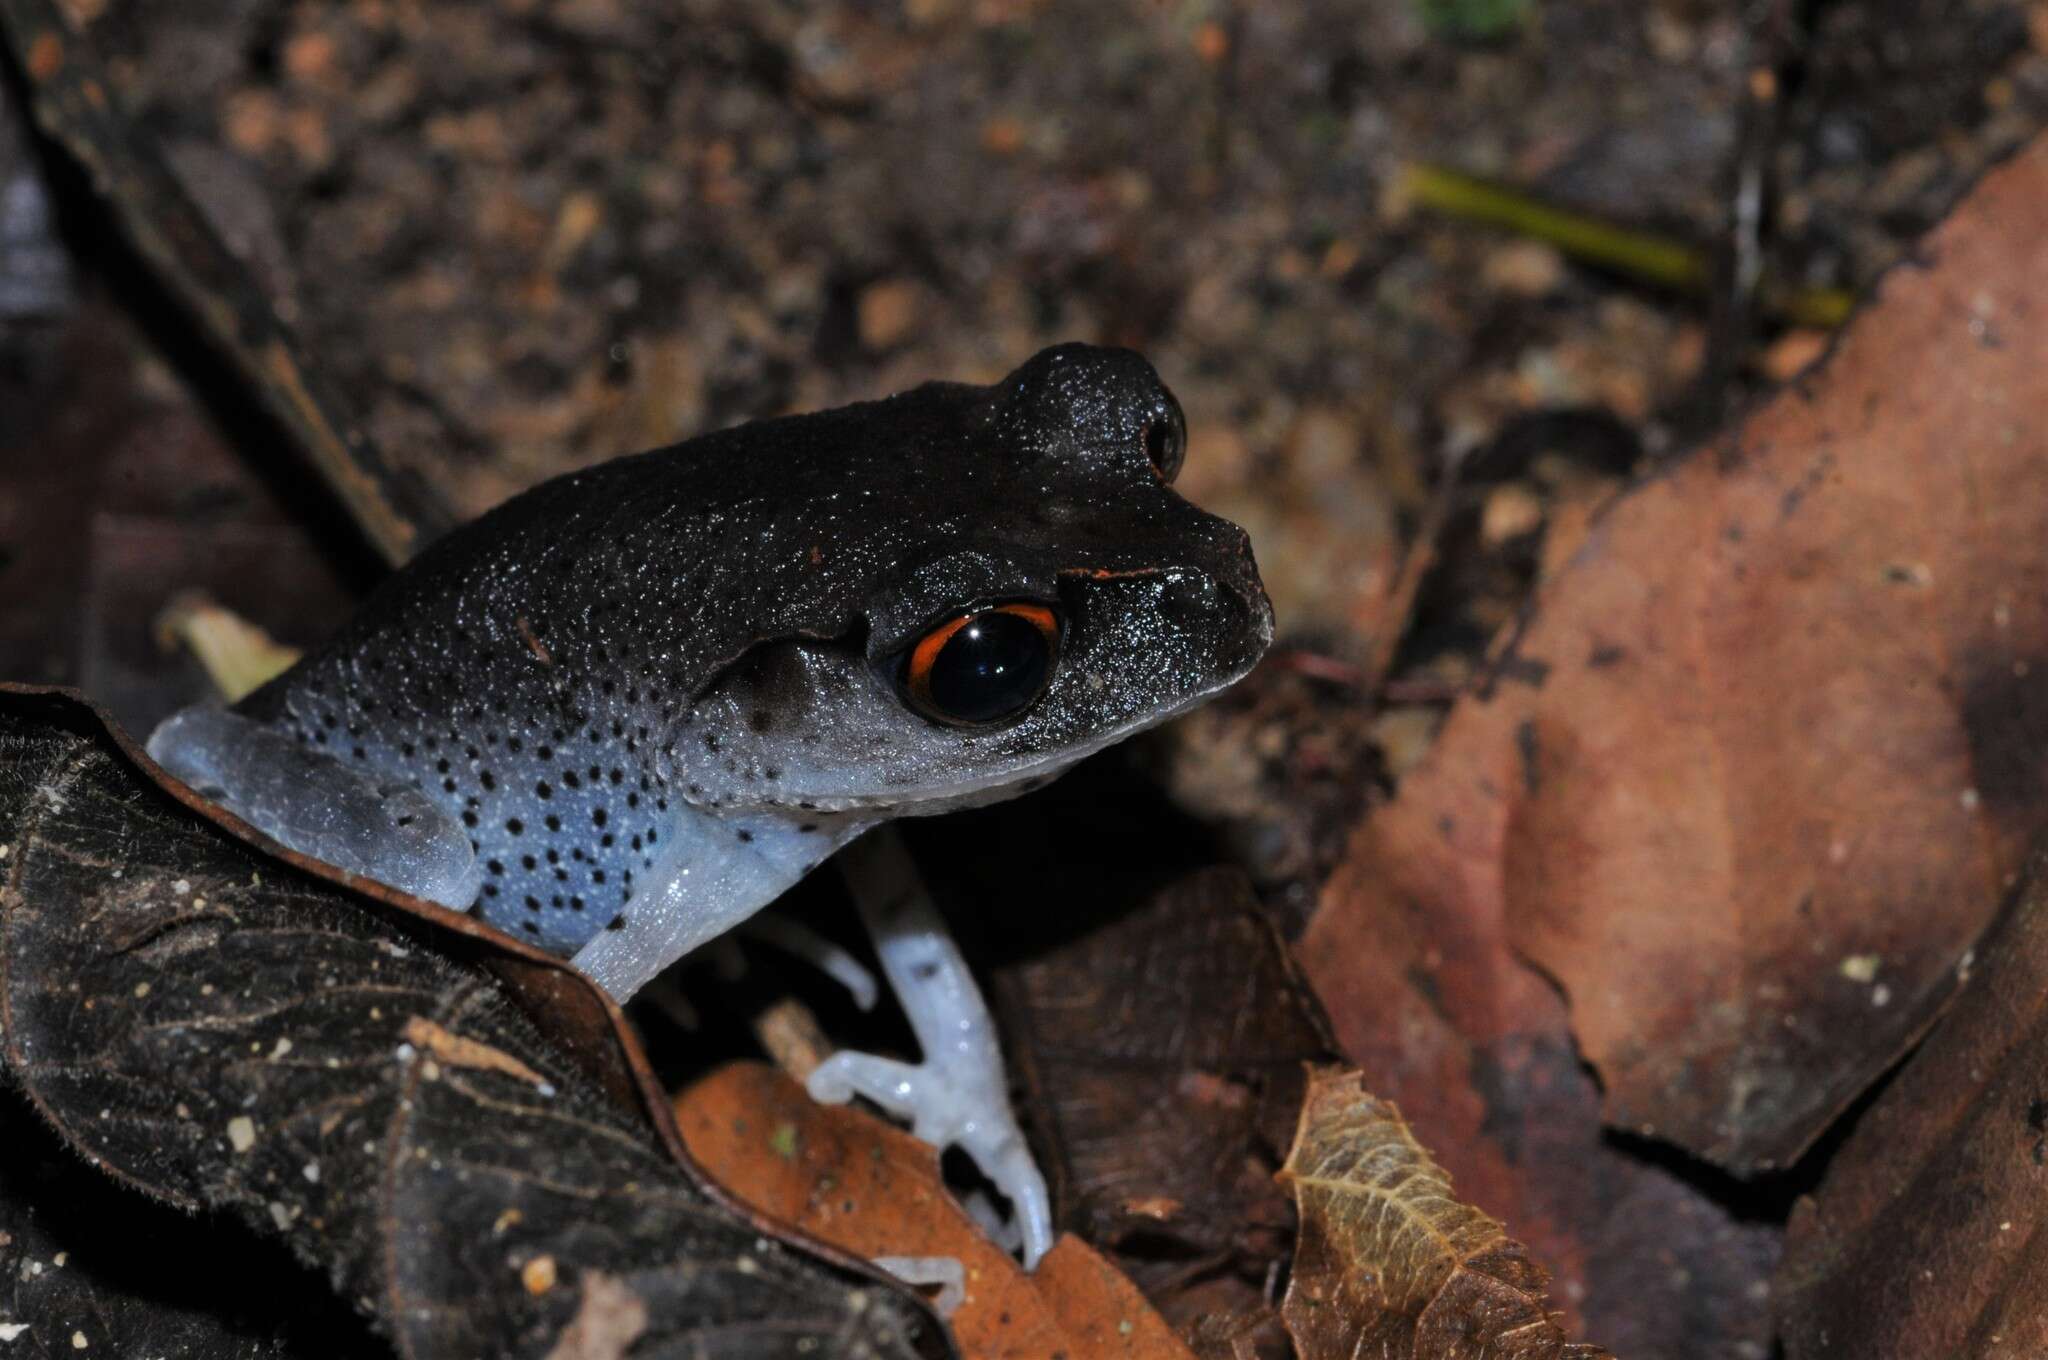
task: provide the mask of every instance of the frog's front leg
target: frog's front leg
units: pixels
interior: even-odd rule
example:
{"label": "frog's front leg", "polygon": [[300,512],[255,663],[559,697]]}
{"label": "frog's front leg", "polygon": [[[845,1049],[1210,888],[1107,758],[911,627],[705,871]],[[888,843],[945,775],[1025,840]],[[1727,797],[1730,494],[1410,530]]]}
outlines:
{"label": "frog's front leg", "polygon": [[309,748],[278,728],[227,710],[202,706],[187,709],[162,722],[147,740],[146,753],[169,772],[286,848],[453,909],[465,910],[477,899],[482,872],[467,832],[451,816],[409,784],[374,779],[335,758]]}
{"label": "frog's front leg", "polygon": [[854,1051],[836,1053],[811,1073],[806,1085],[813,1098],[833,1104],[863,1095],[893,1115],[910,1121],[915,1136],[938,1147],[959,1145],[1012,1204],[1028,1269],[1051,1247],[1053,1232],[1048,1191],[1011,1110],[1001,1053],[993,1020],[966,964],[931,901],[899,836],[885,826],[843,850],[836,859],[877,948],[879,958],[925,1055],[918,1065]]}

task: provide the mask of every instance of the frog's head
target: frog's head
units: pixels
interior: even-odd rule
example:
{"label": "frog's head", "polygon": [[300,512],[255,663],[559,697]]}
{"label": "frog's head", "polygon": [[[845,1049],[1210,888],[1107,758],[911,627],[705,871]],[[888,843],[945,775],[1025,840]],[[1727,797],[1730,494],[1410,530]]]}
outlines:
{"label": "frog's head", "polygon": [[[1042,352],[996,386],[934,385],[864,409],[863,440],[896,419],[900,443],[865,458],[858,496],[846,497],[844,469],[819,472],[819,495],[789,511],[809,518],[844,570],[849,556],[867,559],[837,627],[759,641],[721,670],[686,716],[681,752],[694,803],[724,810],[888,816],[927,813],[996,800],[1041,784],[1086,755],[1194,707],[1244,676],[1270,644],[1274,619],[1243,530],[1195,508],[1171,489],[1187,444],[1182,409],[1147,362],[1131,351],[1068,345]],[[835,462],[828,430],[815,432],[813,469]]]}

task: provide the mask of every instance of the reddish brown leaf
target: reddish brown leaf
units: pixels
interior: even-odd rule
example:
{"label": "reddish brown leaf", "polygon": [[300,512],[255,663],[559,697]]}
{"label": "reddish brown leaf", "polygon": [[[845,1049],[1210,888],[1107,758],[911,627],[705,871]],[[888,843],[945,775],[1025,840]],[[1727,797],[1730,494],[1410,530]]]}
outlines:
{"label": "reddish brown leaf", "polygon": [[1740,430],[1609,507],[1569,566],[1542,590],[1533,623],[1502,660],[1497,684],[1459,704],[1427,762],[1365,834],[1359,858],[1404,885],[1396,892],[1330,895],[1302,950],[1343,1032],[1372,1029],[1358,946],[1390,927],[1354,915],[1401,910],[1463,922],[1479,946],[1445,966],[1472,967],[1459,1024],[1482,1041],[1522,1029],[1546,1004],[1486,940],[1498,932],[1564,988],[1579,1045],[1603,1078],[1607,1118],[1742,1171],[1786,1165],[1921,1032],[1951,992],[1954,962],[1988,922],[2002,885],[2048,808],[2040,753],[2048,726],[2048,548],[2039,513],[2048,498],[2048,321],[2030,295],[2048,267],[2048,145],[2035,145],[1986,180],[1909,266],[1892,273],[1821,370],[1753,415]]}
{"label": "reddish brown leaf", "polygon": [[1594,1360],[1608,1352],[1569,1341],[1548,1305],[1548,1275],[1495,1221],[1454,1196],[1450,1179],[1420,1146],[1395,1108],[1366,1091],[1354,1070],[1327,1068],[1312,1075],[1295,1142],[1280,1177],[1296,1194],[1301,1218],[1300,1241],[1282,1313],[1302,1360],[1330,1360],[1366,1355],[1412,1360]]}
{"label": "reddish brown leaf", "polygon": [[738,1062],[690,1086],[676,1101],[677,1119],[693,1157],[724,1184],[759,1208],[862,1257],[952,1257],[963,1265],[965,1295],[950,1322],[967,1360],[1039,1360],[1063,1354],[1071,1360],[1190,1360],[1189,1353],[1128,1280],[1079,1239],[1064,1235],[1029,1276],[974,1225],[943,1184],[936,1150],[856,1108],[815,1104],[790,1078],[764,1065]]}
{"label": "reddish brown leaf", "polygon": [[1794,1212],[1775,1294],[1789,1360],[1885,1360],[1890,1357],[1997,1360],[2048,1354],[2048,861],[2037,858],[2013,911],[1961,974],[1968,977],[1956,1003],[1867,1113],[1835,1157],[1817,1194]]}

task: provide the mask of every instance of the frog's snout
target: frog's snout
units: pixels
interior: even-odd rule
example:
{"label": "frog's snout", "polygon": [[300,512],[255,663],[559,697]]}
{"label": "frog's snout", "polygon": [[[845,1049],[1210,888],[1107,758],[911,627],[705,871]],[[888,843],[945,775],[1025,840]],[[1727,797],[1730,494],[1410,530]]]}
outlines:
{"label": "frog's snout", "polygon": [[1215,568],[1167,572],[1157,608],[1173,633],[1186,637],[1211,639],[1211,652],[1220,678],[1235,679],[1250,670],[1265,653],[1274,635],[1274,612],[1256,568],[1247,537],[1237,530],[1238,549]]}

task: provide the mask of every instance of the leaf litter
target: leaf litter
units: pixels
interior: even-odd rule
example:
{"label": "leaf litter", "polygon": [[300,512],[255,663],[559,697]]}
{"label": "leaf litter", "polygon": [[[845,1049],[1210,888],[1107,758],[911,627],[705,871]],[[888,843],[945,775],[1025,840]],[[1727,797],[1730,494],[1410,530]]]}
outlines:
{"label": "leaf litter", "polygon": [[[932,1360],[952,1353],[941,1328],[912,1296],[853,1260],[787,1243],[709,1188],[675,1153],[660,1119],[615,1097],[595,1065],[537,1029],[494,973],[449,956],[466,943],[256,850],[161,790],[84,704],[59,693],[0,691],[0,1023],[9,1075],[68,1144],[118,1181],[180,1209],[212,1211],[289,1248],[409,1356],[497,1354],[754,1356],[804,1352]],[[592,994],[556,964],[561,986]]]}

